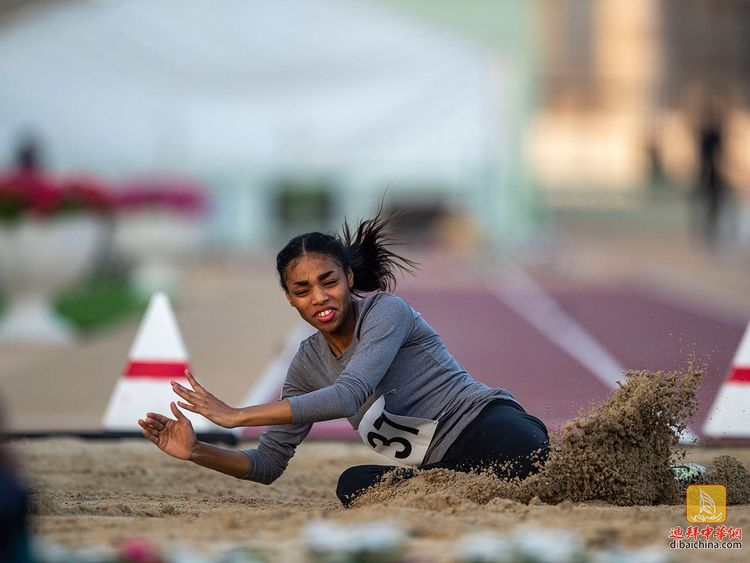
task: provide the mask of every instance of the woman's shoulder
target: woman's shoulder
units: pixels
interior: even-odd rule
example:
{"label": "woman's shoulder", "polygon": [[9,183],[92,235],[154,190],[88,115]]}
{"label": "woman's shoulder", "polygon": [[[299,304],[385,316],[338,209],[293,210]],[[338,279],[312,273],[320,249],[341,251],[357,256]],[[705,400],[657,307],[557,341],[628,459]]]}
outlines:
{"label": "woman's shoulder", "polygon": [[368,295],[360,300],[360,310],[368,310],[373,308],[406,311],[411,311],[411,308],[404,298],[392,293],[383,291],[378,291]]}
{"label": "woman's shoulder", "polygon": [[358,302],[358,318],[363,319],[370,317],[386,317],[391,318],[396,317],[404,319],[407,318],[414,318],[418,315],[407,302],[400,296],[387,292],[380,291],[368,295]]}
{"label": "woman's shoulder", "polygon": [[327,347],[327,344],[323,335],[318,331],[316,331],[307,337],[301,340],[296,355],[304,357],[317,356],[319,355],[322,348]]}
{"label": "woman's shoulder", "polygon": [[318,330],[309,336],[301,340],[296,351],[291,358],[287,370],[287,379],[293,379],[306,380],[306,375],[312,369],[316,369],[324,365],[325,351],[328,350],[327,345],[323,336]]}

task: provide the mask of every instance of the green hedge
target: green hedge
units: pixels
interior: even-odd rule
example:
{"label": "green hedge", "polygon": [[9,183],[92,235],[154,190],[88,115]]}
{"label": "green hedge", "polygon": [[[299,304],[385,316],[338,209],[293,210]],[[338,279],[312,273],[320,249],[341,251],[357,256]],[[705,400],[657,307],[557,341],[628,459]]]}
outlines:
{"label": "green hedge", "polygon": [[[69,321],[82,333],[90,333],[102,327],[139,312],[143,312],[147,304],[147,300],[133,291],[125,281],[117,279],[104,278],[89,282],[81,287],[66,292],[58,296],[55,301],[55,308],[61,316]],[[0,318],[6,304],[1,294],[0,297]]]}

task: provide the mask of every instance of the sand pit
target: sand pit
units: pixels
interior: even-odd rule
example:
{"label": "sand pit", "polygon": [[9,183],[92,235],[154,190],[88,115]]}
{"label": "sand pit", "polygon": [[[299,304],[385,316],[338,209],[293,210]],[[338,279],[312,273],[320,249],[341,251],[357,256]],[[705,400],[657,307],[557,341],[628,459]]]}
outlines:
{"label": "sand pit", "polygon": [[[395,522],[407,533],[406,550],[417,561],[455,561],[455,544],[469,534],[484,531],[506,534],[524,526],[543,531],[568,530],[579,534],[591,548],[614,543],[631,548],[655,545],[668,551],[670,528],[687,526],[684,505],[617,506],[600,501],[525,504],[500,497],[481,504],[444,486],[391,501],[350,509],[341,508],[333,492],[339,472],[351,464],[377,461],[360,444],[304,443],[286,474],[270,487],[241,481],[165,457],[149,443],[128,440],[107,442],[62,439],[25,441],[13,444],[27,469],[28,478],[35,492],[34,532],[68,547],[81,548],[98,545],[117,546],[128,538],[143,537],[167,548],[176,544],[210,555],[224,552],[229,544],[249,546],[269,555],[269,561],[304,561],[303,529],[314,521],[363,524],[373,521]],[[715,450],[698,448],[689,450],[687,459],[708,464],[720,453],[738,458],[746,468],[750,465],[750,449]],[[680,552],[679,561],[740,560],[735,552],[697,550]],[[729,506],[727,524],[750,530],[750,505]]]}
{"label": "sand pit", "polygon": [[[487,478],[442,471],[424,472],[411,480],[372,491],[351,509],[342,509],[333,493],[338,476],[348,466],[363,463],[381,463],[381,459],[357,443],[303,442],[285,475],[270,486],[236,480],[166,456],[144,440],[89,442],[73,439],[20,440],[12,444],[32,491],[34,533],[48,541],[79,550],[93,546],[117,547],[130,538],[145,538],[166,552],[180,548],[214,558],[234,545],[248,546],[271,561],[307,561],[305,536],[311,524],[356,525],[370,530],[377,523],[392,524],[403,536],[402,559],[412,561],[461,561],[460,546],[479,532],[498,538],[523,533],[534,542],[563,541],[562,531],[574,533],[588,551],[616,547],[627,550],[655,548],[663,551],[661,561],[741,561],[744,550],[713,549],[669,551],[671,529],[688,527],[683,494],[666,476],[664,463],[684,457],[667,429],[675,425],[694,408],[693,391],[700,374],[689,371],[683,374],[632,373],[628,383],[585,417],[571,423],[558,442],[562,450],[553,455],[543,473],[522,483],[508,484]],[[750,449],[686,448],[684,460],[708,465],[711,482],[725,482],[730,492],[726,526],[750,531]]]}

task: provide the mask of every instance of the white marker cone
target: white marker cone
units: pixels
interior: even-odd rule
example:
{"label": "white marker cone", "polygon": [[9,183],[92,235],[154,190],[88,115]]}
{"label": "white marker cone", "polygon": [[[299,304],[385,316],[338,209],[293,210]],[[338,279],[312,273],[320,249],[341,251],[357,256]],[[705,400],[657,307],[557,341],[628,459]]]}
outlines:
{"label": "white marker cone", "polygon": [[[170,382],[174,380],[189,387],[184,371],[189,368],[189,359],[167,295],[159,291],[152,296],[129,353],[127,363],[110,399],[102,420],[102,426],[109,431],[141,431],[136,419],[144,417],[147,412],[156,412],[173,417],[169,407],[170,402],[180,400],[172,389]],[[191,421],[196,432],[214,431],[220,428],[198,414],[183,411]]]}
{"label": "white marker cone", "polygon": [[733,360],[730,372],[720,388],[717,394],[703,428],[704,433],[710,437],[733,438],[750,438],[750,323],[749,323]]}

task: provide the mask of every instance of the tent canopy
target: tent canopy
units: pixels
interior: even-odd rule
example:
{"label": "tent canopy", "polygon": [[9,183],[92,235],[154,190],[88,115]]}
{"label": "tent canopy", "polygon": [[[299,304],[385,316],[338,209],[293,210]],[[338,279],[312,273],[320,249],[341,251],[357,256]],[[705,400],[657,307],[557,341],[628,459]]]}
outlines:
{"label": "tent canopy", "polygon": [[[0,158],[10,163],[20,132],[31,131],[41,140],[49,167],[58,170],[82,169],[108,175],[161,171],[185,172],[206,178],[222,175],[271,174],[294,171],[339,175],[356,191],[358,186],[416,183],[450,186],[455,196],[489,189],[481,184],[503,167],[511,132],[512,93],[497,57],[473,44],[381,4],[364,0],[190,0],[114,0],[62,3],[38,9],[0,29]],[[487,197],[469,197],[477,209],[487,208]]]}

